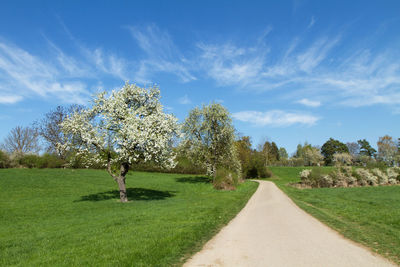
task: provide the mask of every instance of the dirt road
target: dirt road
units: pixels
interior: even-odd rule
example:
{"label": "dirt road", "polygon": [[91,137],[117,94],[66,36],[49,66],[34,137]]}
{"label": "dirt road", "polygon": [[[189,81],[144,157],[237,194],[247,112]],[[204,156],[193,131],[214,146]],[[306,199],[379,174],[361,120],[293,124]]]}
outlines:
{"label": "dirt road", "polygon": [[396,266],[383,258],[374,254],[367,249],[353,242],[346,239],[299,208],[281,191],[272,182],[260,181],[259,187],[242,211],[210,241],[205,245],[201,251],[193,256],[184,266],[227,266],[231,267],[244,266],[328,266],[360,266],[364,267],[371,266]]}

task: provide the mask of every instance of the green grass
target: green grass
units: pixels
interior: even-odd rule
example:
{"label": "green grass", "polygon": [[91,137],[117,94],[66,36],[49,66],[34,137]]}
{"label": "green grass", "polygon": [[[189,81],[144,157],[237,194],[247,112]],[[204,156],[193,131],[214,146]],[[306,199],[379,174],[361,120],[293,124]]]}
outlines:
{"label": "green grass", "polygon": [[231,220],[244,205],[257,188],[257,184],[253,182],[242,183],[236,191],[217,191],[202,177],[186,175],[130,172],[127,177],[128,198],[132,201],[124,204],[120,203],[117,185],[105,171],[97,170],[66,170],[8,169],[0,171],[0,266],[163,266],[180,265],[189,256],[196,251],[224,225]]}
{"label": "green grass", "polygon": [[282,190],[300,207],[342,234],[346,237],[369,247],[374,251],[400,264],[400,186],[356,187],[358,188],[330,188],[308,189],[297,189],[287,184],[300,181],[298,173],[305,168],[289,167],[270,167],[275,177],[271,179]]}

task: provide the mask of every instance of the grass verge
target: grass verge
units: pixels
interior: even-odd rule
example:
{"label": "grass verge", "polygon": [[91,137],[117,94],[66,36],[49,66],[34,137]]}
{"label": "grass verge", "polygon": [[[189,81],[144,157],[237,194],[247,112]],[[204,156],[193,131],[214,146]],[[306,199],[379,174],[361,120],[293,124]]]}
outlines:
{"label": "grass verge", "polygon": [[369,247],[374,251],[390,259],[400,265],[400,186],[387,186],[344,188],[330,188],[298,189],[288,185],[290,183],[299,182],[299,172],[305,168],[297,167],[271,167],[274,176],[270,179],[296,203],[300,207],[317,218],[342,234],[346,237]]}
{"label": "grass verge", "polygon": [[128,198],[130,202],[123,204],[119,203],[119,194],[116,184],[105,171],[96,170],[18,169],[0,170],[0,266],[104,266],[163,266],[180,265],[189,256],[197,250],[240,211],[257,188],[257,184],[252,182],[241,184],[236,191],[216,191],[205,177],[186,175],[130,172],[127,177]]}

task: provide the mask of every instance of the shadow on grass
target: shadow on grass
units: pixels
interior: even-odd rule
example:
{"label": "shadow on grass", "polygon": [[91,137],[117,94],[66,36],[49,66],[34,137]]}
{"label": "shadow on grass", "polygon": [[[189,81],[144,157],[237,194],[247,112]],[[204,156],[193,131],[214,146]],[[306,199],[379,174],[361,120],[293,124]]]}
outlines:
{"label": "shadow on grass", "polygon": [[186,183],[210,183],[210,178],[206,177],[202,177],[195,176],[191,177],[187,177],[177,178],[176,179],[177,182]]}
{"label": "shadow on grass", "polygon": [[[137,200],[147,201],[152,200],[160,200],[171,197],[176,196],[170,191],[161,191],[149,189],[141,188],[127,188],[128,201]],[[111,191],[102,192],[94,194],[83,196],[78,200],[74,202],[87,201],[99,201],[111,199],[120,199],[120,194],[118,190],[109,190]]]}

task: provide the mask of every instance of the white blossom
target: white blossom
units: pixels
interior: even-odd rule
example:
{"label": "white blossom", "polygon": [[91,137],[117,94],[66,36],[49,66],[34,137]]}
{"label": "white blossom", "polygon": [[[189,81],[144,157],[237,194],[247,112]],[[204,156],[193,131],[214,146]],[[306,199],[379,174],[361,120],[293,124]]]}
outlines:
{"label": "white blossom", "polygon": [[[69,142],[65,144],[59,144],[60,149],[74,149],[77,156],[83,157],[86,161],[87,166],[98,164],[105,166],[116,181],[125,177],[130,165],[141,160],[146,161],[155,161],[159,165],[165,167],[175,167],[175,156],[172,150],[172,143],[174,136],[178,135],[180,128],[174,116],[163,112],[163,108],[160,102],[160,92],[158,88],[154,87],[146,89],[127,82],[122,89],[113,91],[109,94],[102,92],[95,96],[92,107],[77,112],[66,118],[62,124],[62,128],[65,134],[69,136]],[[125,171],[121,171],[119,176],[113,173],[123,167]]]}

